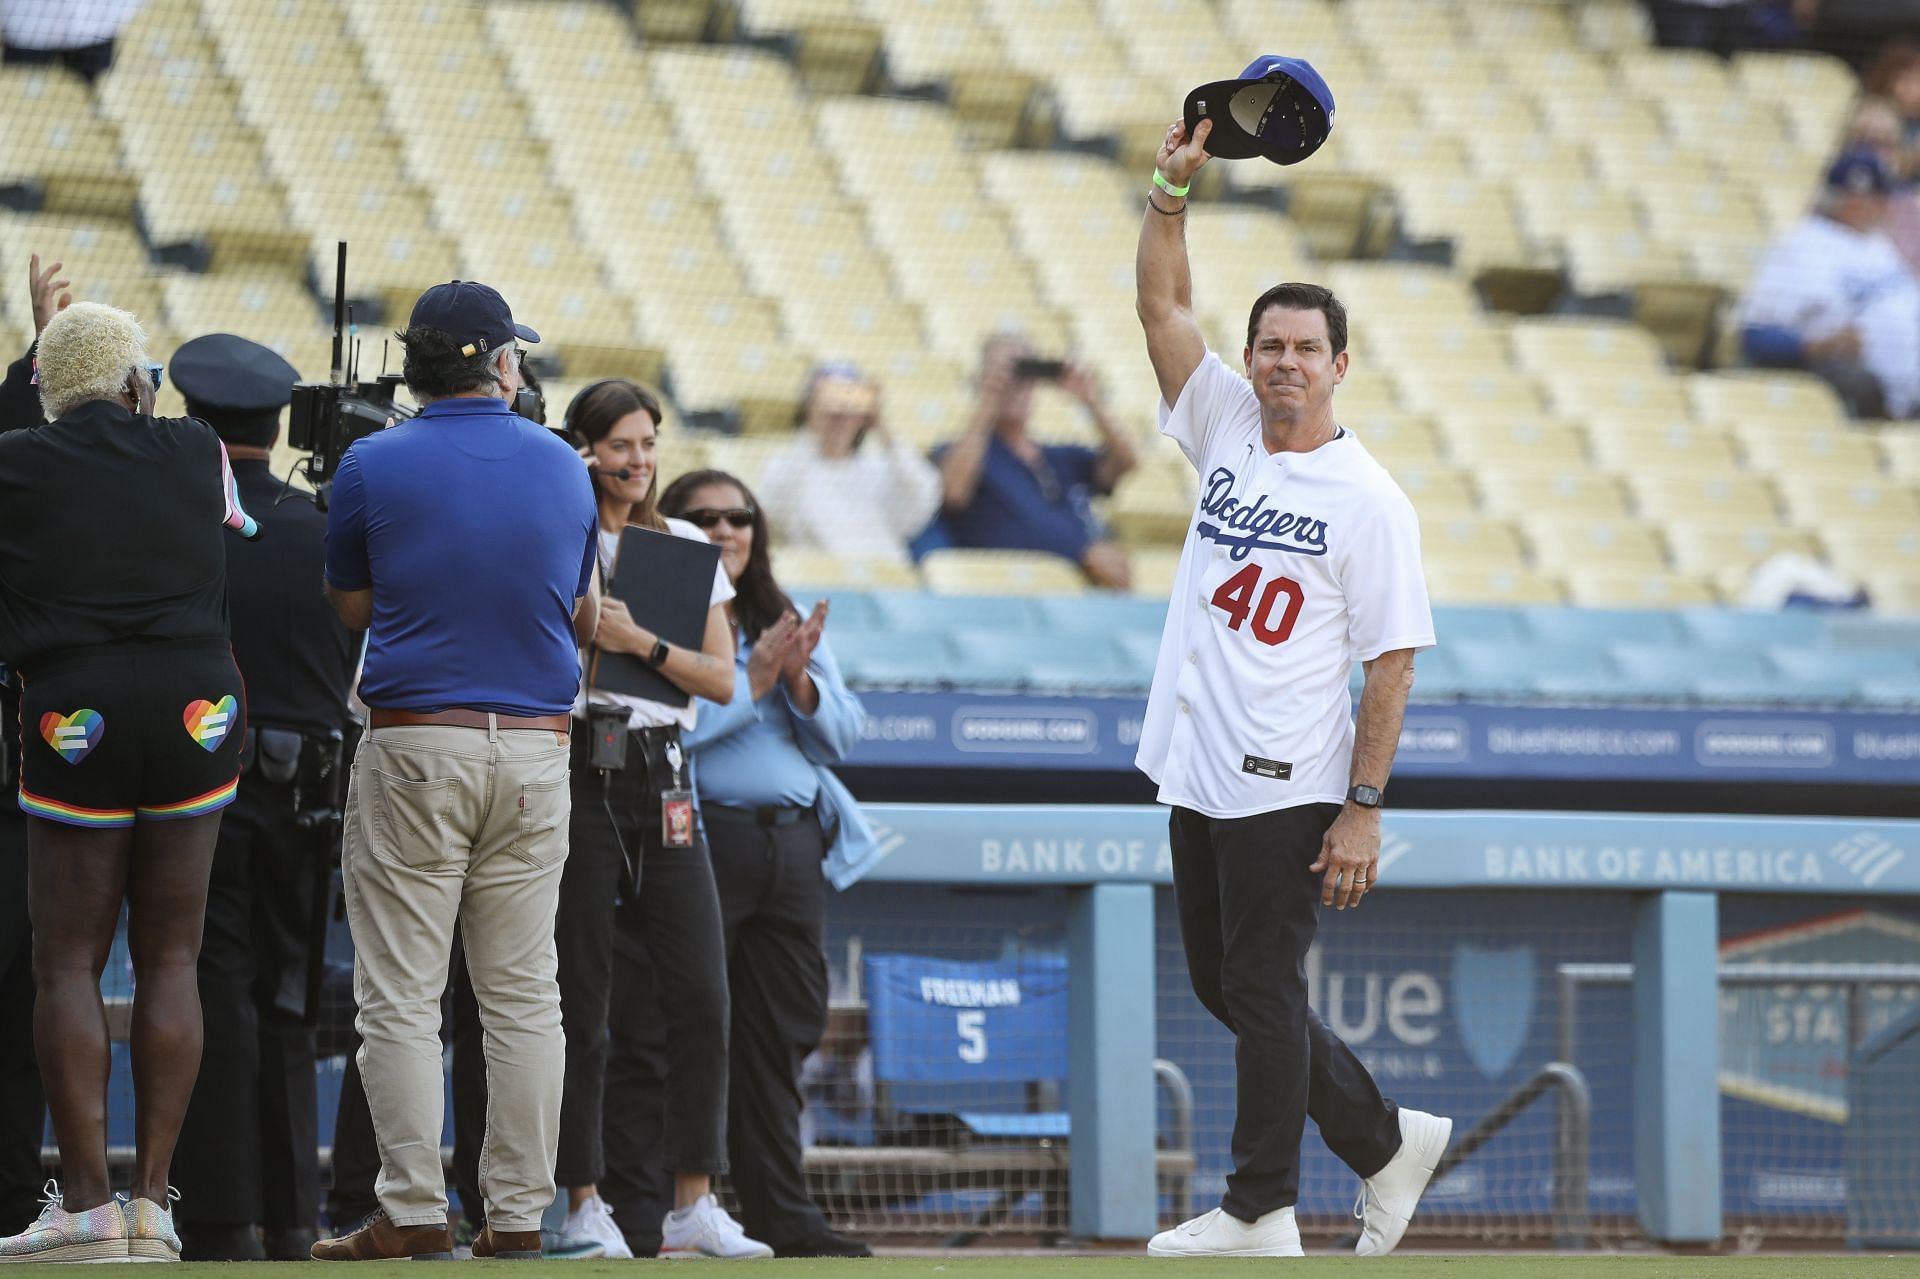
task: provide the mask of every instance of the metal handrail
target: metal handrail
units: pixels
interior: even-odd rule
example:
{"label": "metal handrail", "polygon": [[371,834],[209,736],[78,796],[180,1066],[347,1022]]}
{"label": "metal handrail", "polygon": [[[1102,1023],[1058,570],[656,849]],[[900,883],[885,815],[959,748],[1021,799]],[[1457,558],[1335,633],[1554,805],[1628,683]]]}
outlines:
{"label": "metal handrail", "polygon": [[1552,1216],[1555,1248],[1575,1251],[1586,1247],[1588,1228],[1588,1169],[1591,1135],[1591,1091],[1583,1073],[1569,1062],[1549,1062],[1486,1115],[1462,1137],[1455,1138],[1432,1175],[1435,1182],[1464,1161],[1550,1089],[1559,1092],[1559,1113],[1556,1125],[1552,1179]]}

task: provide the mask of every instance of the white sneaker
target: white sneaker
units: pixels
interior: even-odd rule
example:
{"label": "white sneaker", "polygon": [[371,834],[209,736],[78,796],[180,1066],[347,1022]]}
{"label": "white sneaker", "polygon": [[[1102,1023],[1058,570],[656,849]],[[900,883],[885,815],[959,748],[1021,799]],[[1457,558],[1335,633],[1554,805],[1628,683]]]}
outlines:
{"label": "white sneaker", "polygon": [[1266,1214],[1253,1223],[1246,1223],[1219,1208],[1154,1236],[1148,1244],[1148,1255],[1158,1257],[1201,1256],[1269,1256],[1302,1257],[1303,1253],[1293,1207],[1285,1207]]}
{"label": "white sneaker", "polygon": [[671,1211],[664,1217],[662,1228],[662,1242],[658,1256],[663,1259],[682,1259],[706,1257],[725,1259],[748,1259],[773,1257],[772,1247],[746,1236],[743,1230],[719,1204],[713,1194],[708,1194],[686,1209]]}
{"label": "white sneaker", "polygon": [[615,1221],[610,1206],[596,1193],[568,1216],[560,1233],[565,1236],[597,1243],[604,1248],[603,1257],[610,1259],[632,1259],[634,1255]]}
{"label": "white sneaker", "polygon": [[0,1263],[72,1262],[126,1262],[129,1257],[126,1225],[118,1199],[110,1197],[105,1204],[79,1213],[68,1212],[56,1183],[49,1179],[43,1193],[43,1209],[36,1221],[20,1234],[0,1239]]}
{"label": "white sneaker", "polygon": [[1362,1222],[1362,1236],[1356,1248],[1356,1256],[1383,1256],[1392,1252],[1403,1237],[1423,1192],[1449,1144],[1453,1120],[1402,1107],[1397,1113],[1403,1141],[1400,1149],[1383,1169],[1365,1181],[1354,1215]]}

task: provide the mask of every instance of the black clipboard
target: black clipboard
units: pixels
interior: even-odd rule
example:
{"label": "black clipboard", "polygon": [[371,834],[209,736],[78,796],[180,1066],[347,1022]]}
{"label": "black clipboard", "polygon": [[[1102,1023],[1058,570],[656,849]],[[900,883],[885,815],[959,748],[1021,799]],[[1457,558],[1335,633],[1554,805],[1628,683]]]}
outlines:
{"label": "black clipboard", "polygon": [[[606,586],[607,595],[623,602],[636,623],[672,645],[697,651],[702,650],[720,549],[715,544],[639,527],[625,527]],[[677,708],[691,704],[691,696],[638,656],[594,648],[589,669],[589,689],[633,696]]]}

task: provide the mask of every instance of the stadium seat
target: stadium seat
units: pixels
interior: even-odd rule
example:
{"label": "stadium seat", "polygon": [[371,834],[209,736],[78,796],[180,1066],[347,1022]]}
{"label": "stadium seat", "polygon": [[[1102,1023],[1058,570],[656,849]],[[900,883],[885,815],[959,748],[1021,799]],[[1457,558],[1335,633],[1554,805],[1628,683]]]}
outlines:
{"label": "stadium seat", "polygon": [[1641,607],[1653,606],[1688,607],[1719,604],[1721,595],[1709,579],[1651,569],[1602,565],[1576,565],[1568,569],[1566,576],[1572,603],[1594,608]]}
{"label": "stadium seat", "polygon": [[1488,567],[1469,564],[1430,563],[1427,567],[1427,576],[1433,599],[1456,604],[1513,605],[1540,603],[1561,604],[1566,600],[1565,588],[1558,578],[1524,568]]}
{"label": "stadium seat", "polygon": [[1182,552],[1174,548],[1132,548],[1129,552],[1131,584],[1130,594],[1137,598],[1158,601],[1164,605],[1171,595],[1177,574]]}
{"label": "stadium seat", "polygon": [[1687,383],[1700,421],[1737,427],[1770,420],[1800,428],[1843,425],[1846,419],[1844,406],[1829,384],[1814,375],[1782,372],[1756,373],[1732,373],[1695,374]]}
{"label": "stadium seat", "polygon": [[1602,649],[1612,644],[1672,645],[1681,643],[1685,637],[1680,619],[1673,611],[1661,608],[1625,608],[1604,610],[1532,607],[1514,613],[1521,632],[1515,638],[1523,637],[1543,651]]}
{"label": "stadium seat", "polygon": [[1818,559],[1822,551],[1813,533],[1779,524],[1773,517],[1732,518],[1694,517],[1675,513],[1662,521],[1662,527],[1675,568],[1682,572],[1712,578],[1728,596],[1736,596],[1753,569],[1771,556],[1788,552]]}
{"label": "stadium seat", "polygon": [[1586,575],[1603,571],[1613,577],[1631,574],[1664,575],[1667,564],[1664,544],[1659,533],[1638,523],[1611,517],[1588,518],[1555,510],[1551,500],[1539,512],[1521,521],[1535,563],[1566,567],[1578,604],[1595,602],[1582,597],[1582,583],[1590,581]]}
{"label": "stadium seat", "polygon": [[6,68],[0,71],[0,100],[10,104],[11,127],[0,132],[0,186],[29,185],[37,192],[40,209],[46,213],[125,217],[133,208],[134,192],[124,175],[116,152],[117,138],[113,127],[100,117],[81,81],[55,68]]}
{"label": "stadium seat", "polygon": [[1720,609],[1716,610],[1684,610],[1675,615],[1679,627],[1693,646],[1710,649],[1740,649],[1801,650],[1815,648],[1827,643],[1828,619],[1822,612],[1811,610],[1791,610],[1769,611]]}
{"label": "stadium seat", "polygon": [[1885,526],[1913,529],[1920,525],[1920,494],[1905,486],[1875,477],[1830,479],[1796,475],[1780,484],[1788,510],[1800,524],[1816,527],[1879,523]]}
{"label": "stadium seat", "polygon": [[1034,600],[1044,630],[1063,635],[1083,633],[1116,634],[1131,633],[1148,637],[1157,643],[1163,629],[1167,613],[1167,602],[1105,593],[1092,592],[1075,596]]}
{"label": "stadium seat", "polygon": [[833,651],[845,677],[854,686],[938,686],[951,680],[955,659],[948,637],[938,632],[865,631],[847,627],[834,627],[832,637]]}
{"label": "stadium seat", "polygon": [[1766,523],[1778,517],[1773,487],[1764,479],[1747,475],[1662,475],[1644,471],[1629,475],[1628,483],[1642,512],[1656,519],[1688,518],[1743,519]]}
{"label": "stadium seat", "polygon": [[929,589],[937,594],[960,595],[1022,595],[1073,594],[1086,589],[1085,580],[1077,566],[1060,557],[1040,552],[947,549],[930,552],[922,562],[921,571]]}

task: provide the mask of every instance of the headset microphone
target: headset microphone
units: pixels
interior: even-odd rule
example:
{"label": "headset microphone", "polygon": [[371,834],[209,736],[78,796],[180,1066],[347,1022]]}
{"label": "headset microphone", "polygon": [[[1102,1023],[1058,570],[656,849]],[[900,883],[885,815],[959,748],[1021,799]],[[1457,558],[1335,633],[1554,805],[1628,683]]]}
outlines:
{"label": "headset microphone", "polygon": [[598,476],[624,481],[628,480],[632,477],[630,469],[624,468],[614,469],[594,468],[593,473]]}

